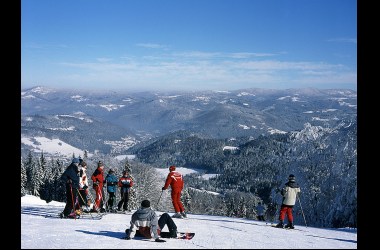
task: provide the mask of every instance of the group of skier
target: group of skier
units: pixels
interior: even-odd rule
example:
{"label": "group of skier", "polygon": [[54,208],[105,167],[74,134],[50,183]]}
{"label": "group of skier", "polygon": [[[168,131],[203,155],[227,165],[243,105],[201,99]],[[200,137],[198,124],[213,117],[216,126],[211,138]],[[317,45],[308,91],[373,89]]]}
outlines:
{"label": "group of skier", "polygon": [[[95,192],[95,200],[92,196],[88,189],[88,177],[86,172],[87,168],[87,163],[79,158],[73,158],[71,164],[66,169],[60,178],[66,183],[66,204],[64,209],[60,216],[63,218],[75,218],[79,216],[82,211],[87,212],[100,212],[102,213],[108,210],[109,212],[124,211],[130,211],[128,205],[130,189],[134,184],[133,178],[130,175],[126,170],[123,171],[123,175],[119,178],[117,178],[113,169],[110,169],[106,177],[104,177],[104,165],[101,160],[97,163],[97,167],[93,174],[90,177],[93,183],[93,188]],[[119,186],[121,199],[117,205],[117,210],[114,206],[116,199],[116,192]],[[107,202],[105,202],[104,190],[105,184],[107,188],[108,198]]]}
{"label": "group of skier", "polygon": [[[116,199],[116,192],[118,187],[120,187],[121,198],[117,206],[117,211],[126,211],[130,212],[128,205],[130,188],[134,185],[133,179],[125,169],[121,178],[117,178],[113,169],[110,169],[106,177],[104,177],[104,164],[99,160],[97,168],[91,176],[96,197],[92,205],[91,193],[88,190],[88,178],[86,172],[87,166],[86,162],[78,158],[74,158],[62,175],[61,179],[66,183],[66,204],[64,209],[60,216],[63,218],[76,218],[82,207],[90,208],[89,212],[103,212],[107,211],[116,212],[114,206]],[[156,242],[166,242],[159,238],[161,231],[166,224],[169,229],[169,237],[176,238],[177,232],[177,227],[172,219],[173,218],[188,218],[180,198],[184,186],[183,175],[176,170],[176,166],[172,165],[169,170],[162,192],[171,186],[171,196],[172,202],[175,212],[172,218],[166,212],[159,219],[153,209],[151,209],[149,200],[145,200],[141,202],[141,207],[132,214],[130,223],[130,227],[126,229],[126,235],[125,239],[131,239],[132,235],[139,235],[148,238],[154,238]],[[295,176],[291,174],[281,191],[283,197],[279,217],[279,222],[275,227],[294,229],[292,210],[296,202],[297,195],[301,192],[299,185],[295,182]],[[264,208],[260,202],[257,208],[259,220],[264,220]],[[104,195],[103,188],[106,183],[107,187],[108,198],[105,210],[104,206]],[[284,225],[285,216],[287,216],[288,224]],[[136,231],[133,230],[137,227]]]}

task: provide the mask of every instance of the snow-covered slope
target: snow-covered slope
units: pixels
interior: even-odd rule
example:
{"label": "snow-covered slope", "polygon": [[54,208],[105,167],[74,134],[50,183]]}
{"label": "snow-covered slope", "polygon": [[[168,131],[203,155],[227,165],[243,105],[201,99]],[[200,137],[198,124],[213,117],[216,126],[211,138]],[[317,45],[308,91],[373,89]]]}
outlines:
{"label": "snow-covered slope", "polygon": [[[125,230],[129,225],[131,215],[121,214],[106,214],[101,220],[83,219],[62,219],[49,217],[45,215],[55,215],[63,210],[64,203],[54,201],[49,203],[32,196],[28,195],[21,198],[21,248],[38,249],[157,249],[357,249],[357,231],[353,229],[326,229],[307,227],[300,225],[296,225],[296,230],[287,230],[274,228],[264,222],[252,220],[215,216],[189,214],[187,219],[174,219],[179,231],[196,232],[195,236],[191,241],[183,240],[169,239],[164,243],[157,243],[151,240],[122,240]],[[162,231],[169,231],[166,227]],[[164,213],[160,211],[158,215]]]}

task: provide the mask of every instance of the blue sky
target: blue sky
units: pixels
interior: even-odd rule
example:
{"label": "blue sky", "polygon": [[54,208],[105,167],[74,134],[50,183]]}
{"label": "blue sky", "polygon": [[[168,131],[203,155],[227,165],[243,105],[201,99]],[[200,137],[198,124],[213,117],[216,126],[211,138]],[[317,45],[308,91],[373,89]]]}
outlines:
{"label": "blue sky", "polygon": [[151,90],[231,90],[249,88],[271,88],[278,89],[312,87],[319,88],[343,88],[356,90],[357,82],[357,1],[352,0],[150,0],[21,0],[21,87],[44,86],[61,88]]}

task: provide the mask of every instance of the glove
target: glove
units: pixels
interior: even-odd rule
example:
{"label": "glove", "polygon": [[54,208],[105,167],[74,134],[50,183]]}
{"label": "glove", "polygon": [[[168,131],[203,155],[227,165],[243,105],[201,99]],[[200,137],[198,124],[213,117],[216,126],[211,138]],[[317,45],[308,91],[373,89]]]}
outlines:
{"label": "glove", "polygon": [[163,191],[166,190],[163,186],[162,189]]}
{"label": "glove", "polygon": [[167,242],[165,240],[158,238],[157,239],[156,237],[155,242]]}
{"label": "glove", "polygon": [[83,190],[85,190],[89,187],[86,185],[85,185],[83,186]]}
{"label": "glove", "polygon": [[97,181],[93,183],[94,186],[98,186],[99,185],[99,181],[98,183]]}

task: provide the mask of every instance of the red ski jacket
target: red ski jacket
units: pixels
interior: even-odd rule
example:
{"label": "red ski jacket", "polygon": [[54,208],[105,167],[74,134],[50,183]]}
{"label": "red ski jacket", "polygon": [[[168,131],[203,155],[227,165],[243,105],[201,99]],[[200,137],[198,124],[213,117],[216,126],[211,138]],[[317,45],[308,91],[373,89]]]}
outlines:
{"label": "red ski jacket", "polygon": [[101,190],[102,190],[104,182],[105,182],[104,175],[104,171],[100,168],[102,167],[98,167],[94,172],[92,176],[91,175],[91,179],[93,182],[93,188],[96,189],[96,187],[95,183],[98,183],[98,185],[100,189]]}
{"label": "red ski jacket", "polygon": [[171,171],[168,175],[166,179],[166,181],[163,189],[165,190],[166,189],[170,186],[169,185],[171,186],[172,190],[182,190],[184,186],[183,177],[180,173],[175,171]]}

